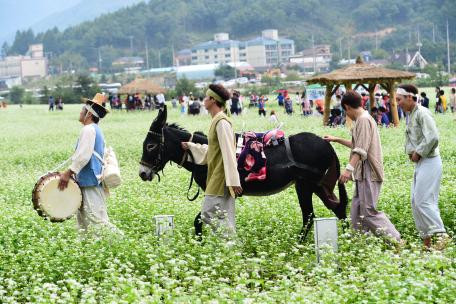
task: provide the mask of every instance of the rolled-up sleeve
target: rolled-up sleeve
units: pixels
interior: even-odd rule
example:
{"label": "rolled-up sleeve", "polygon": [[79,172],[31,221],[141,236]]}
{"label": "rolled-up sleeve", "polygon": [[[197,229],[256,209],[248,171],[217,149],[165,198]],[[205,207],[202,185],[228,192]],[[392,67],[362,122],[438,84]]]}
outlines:
{"label": "rolled-up sleeve", "polygon": [[204,144],[200,144],[196,143],[188,142],[189,149],[192,154],[192,156],[188,155],[187,160],[187,161],[192,162],[199,165],[203,165],[207,164],[207,155],[208,145]]}
{"label": "rolled-up sleeve", "polygon": [[95,140],[96,138],[96,133],[95,128],[91,125],[87,125],[82,128],[78,142],[77,147],[71,159],[72,162],[69,169],[77,175],[82,169],[90,160],[94,151]]}
{"label": "rolled-up sleeve", "polygon": [[421,129],[423,137],[421,141],[417,146],[415,150],[421,157],[428,157],[431,152],[435,150],[438,145],[439,141],[438,131],[435,122],[432,117],[430,113],[423,112],[420,116],[417,121],[421,125]]}
{"label": "rolled-up sleeve", "polygon": [[231,125],[227,121],[223,119],[218,122],[216,128],[217,135],[220,147],[222,154],[224,169],[225,174],[226,186],[231,187],[236,186],[240,186],[240,181],[239,174],[237,169],[236,154],[235,147],[234,134]]}
{"label": "rolled-up sleeve", "polygon": [[372,131],[371,126],[368,119],[358,119],[358,120],[354,129],[353,139],[353,146],[352,153],[358,154],[362,160],[367,160],[367,152],[369,148],[372,138]]}

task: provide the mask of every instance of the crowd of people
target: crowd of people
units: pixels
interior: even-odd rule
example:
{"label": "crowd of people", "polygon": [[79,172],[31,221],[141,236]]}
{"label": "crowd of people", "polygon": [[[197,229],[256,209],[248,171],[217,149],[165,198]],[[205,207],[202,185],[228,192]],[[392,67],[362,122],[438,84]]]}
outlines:
{"label": "crowd of people", "polygon": [[62,96],[59,96],[56,101],[55,99],[51,94],[48,99],[49,111],[54,111],[54,107],[56,111],[63,110],[63,105],[64,105]]}
{"label": "crowd of people", "polygon": [[[294,100],[287,90],[277,90],[278,94],[275,99],[279,107],[283,108],[283,112],[288,115],[295,113],[297,108],[297,112],[304,117],[315,116],[322,116],[324,112],[324,103],[322,98],[314,99],[308,98],[305,87],[302,92],[296,92]],[[164,93],[154,94],[113,94],[109,93],[104,106],[109,103],[111,110],[122,110],[133,111],[152,110],[162,108],[166,101]],[[374,104],[371,108],[371,102],[367,93],[363,92],[361,94],[363,108],[369,111],[376,122],[378,126],[389,127],[393,120],[390,96],[385,92],[376,92],[374,99]],[[207,113],[203,106],[203,96],[194,96],[192,92],[176,97],[171,97],[171,104],[173,108],[180,108],[181,114],[198,115]],[[456,89],[452,88],[448,99],[441,87],[435,87],[435,106],[434,113],[446,113],[449,108],[456,118]],[[345,124],[346,114],[341,105],[341,101],[344,95],[344,91],[338,90],[331,100],[330,114],[327,125],[331,127],[337,127]],[[269,100],[268,96],[250,92],[248,98],[248,108],[257,108],[259,116],[267,117],[267,104]],[[238,90],[232,90],[226,111],[233,115],[242,115],[244,98]],[[62,97],[55,98],[51,95],[48,99],[49,111],[62,110],[64,105]],[[416,103],[428,109],[430,105],[430,99],[425,92],[421,92]],[[405,118],[405,112],[398,106],[398,116],[400,120]],[[278,120],[276,110],[270,110],[271,120]]]}
{"label": "crowd of people", "polygon": [[151,110],[162,107],[165,103],[165,97],[163,93],[161,93],[154,95],[150,94],[146,94],[142,95],[138,93],[134,94],[127,94],[122,100],[122,95],[118,94],[113,94],[109,93],[107,100],[109,103],[111,110],[120,110],[125,109],[129,111]]}

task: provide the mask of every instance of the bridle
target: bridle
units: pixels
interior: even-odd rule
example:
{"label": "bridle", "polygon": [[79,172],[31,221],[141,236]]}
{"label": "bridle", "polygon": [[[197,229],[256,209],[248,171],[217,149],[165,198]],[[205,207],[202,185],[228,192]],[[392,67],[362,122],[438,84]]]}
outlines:
{"label": "bridle", "polygon": [[[165,149],[164,128],[161,129],[161,134],[153,131],[149,129],[148,133],[160,138],[158,146],[159,151],[158,152],[158,157],[154,160],[152,164],[142,160],[139,163],[144,166],[150,169],[155,173],[163,169],[164,165],[162,162],[163,155]],[[146,147],[146,151],[149,153],[153,151],[157,145],[158,144],[148,144]]]}
{"label": "bridle", "polygon": [[[147,132],[159,138],[160,140],[158,146],[158,157],[154,160],[152,164],[142,160],[138,163],[152,170],[153,174],[157,174],[160,182],[160,175],[158,175],[159,171],[163,170],[165,164],[163,164],[162,160],[164,157],[165,147],[164,126],[161,130],[161,134],[150,130]],[[194,164],[194,159],[192,154],[190,150],[186,149],[184,153],[181,161],[179,162],[178,167],[181,168],[187,160],[189,155],[192,160]],[[194,174],[192,170],[189,188],[187,192],[187,197],[190,201],[194,201],[199,195],[200,189],[198,185],[198,190],[195,196],[191,198],[189,196],[189,192],[192,186],[194,178]],[[158,144],[148,144],[146,147],[147,152],[153,151]],[[194,135],[195,134],[191,133],[188,142],[192,142]]]}

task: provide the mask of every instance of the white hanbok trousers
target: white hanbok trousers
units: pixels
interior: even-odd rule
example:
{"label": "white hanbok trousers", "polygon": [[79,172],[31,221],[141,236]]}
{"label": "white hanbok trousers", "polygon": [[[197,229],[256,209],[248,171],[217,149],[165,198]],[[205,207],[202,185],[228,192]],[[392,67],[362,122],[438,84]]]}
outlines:
{"label": "white hanbok trousers", "polygon": [[423,158],[416,164],[415,169],[411,192],[411,201],[412,211],[416,227],[422,238],[426,238],[438,233],[446,233],[441,217],[438,205],[438,201],[442,171],[442,162],[440,156],[436,156],[431,158]]}

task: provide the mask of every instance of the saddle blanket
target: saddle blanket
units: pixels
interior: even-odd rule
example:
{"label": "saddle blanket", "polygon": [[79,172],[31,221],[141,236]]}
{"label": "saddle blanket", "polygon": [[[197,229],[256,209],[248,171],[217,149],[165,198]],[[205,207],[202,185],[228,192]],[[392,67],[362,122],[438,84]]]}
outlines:
{"label": "saddle blanket", "polygon": [[265,180],[267,176],[266,163],[266,156],[264,152],[264,146],[276,146],[284,142],[284,132],[280,130],[273,130],[265,133],[257,133],[250,131],[243,134],[237,134],[237,157],[238,169],[240,176],[240,178],[246,182],[255,181],[260,181]]}

